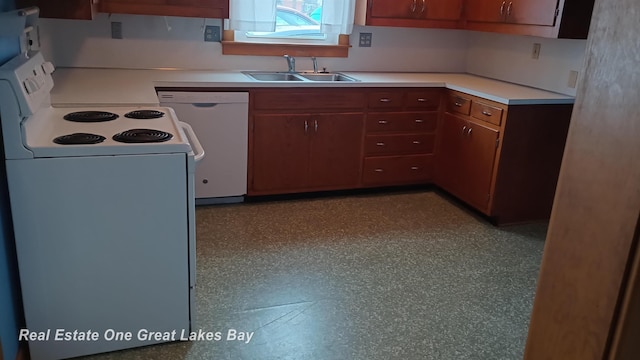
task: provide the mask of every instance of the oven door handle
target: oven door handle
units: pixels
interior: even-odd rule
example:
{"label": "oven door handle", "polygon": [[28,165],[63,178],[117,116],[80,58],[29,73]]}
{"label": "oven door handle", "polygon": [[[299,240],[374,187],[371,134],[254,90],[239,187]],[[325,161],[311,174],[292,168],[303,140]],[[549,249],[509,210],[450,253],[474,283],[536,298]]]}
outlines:
{"label": "oven door handle", "polygon": [[194,131],[191,126],[187,123],[183,122],[179,122],[181,127],[183,128],[190,143],[193,146],[195,151],[194,160],[196,163],[203,159],[205,155],[205,151],[198,139]]}

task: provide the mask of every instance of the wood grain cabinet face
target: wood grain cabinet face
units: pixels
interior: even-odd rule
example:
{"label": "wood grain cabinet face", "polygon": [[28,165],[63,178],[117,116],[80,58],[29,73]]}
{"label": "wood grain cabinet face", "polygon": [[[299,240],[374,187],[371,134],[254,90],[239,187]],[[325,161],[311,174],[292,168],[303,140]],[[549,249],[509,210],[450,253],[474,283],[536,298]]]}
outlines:
{"label": "wood grain cabinet face", "polygon": [[423,19],[446,20],[459,20],[462,8],[462,0],[370,0],[371,17],[378,18],[404,18]]}
{"label": "wood grain cabinet face", "polygon": [[487,22],[492,22],[497,23],[504,22],[518,24],[531,25],[554,26],[558,1],[556,0],[475,0],[466,2],[466,19],[470,21]]}
{"label": "wood grain cabinet face", "polygon": [[360,182],[363,133],[365,96],[361,91],[329,89],[277,89],[278,90],[253,90],[250,97],[251,121],[249,167],[249,195],[260,195],[357,188]]}
{"label": "wood grain cabinet face", "polygon": [[363,186],[374,186],[428,183],[433,178],[433,157],[436,132],[438,121],[438,111],[442,93],[442,89],[386,89],[381,91],[375,90],[369,93],[364,144],[364,152],[362,182]]}
{"label": "wood grain cabinet face", "polygon": [[17,8],[24,8],[32,6],[37,6],[40,10],[40,18],[47,18],[74,19],[87,20],[92,20],[97,10],[96,6],[97,0],[76,0],[60,1],[38,0],[16,0],[15,3]]}
{"label": "wood grain cabinet face", "polygon": [[99,0],[99,11],[106,13],[119,13],[149,15],[172,16],[210,18],[229,18],[229,0]]}

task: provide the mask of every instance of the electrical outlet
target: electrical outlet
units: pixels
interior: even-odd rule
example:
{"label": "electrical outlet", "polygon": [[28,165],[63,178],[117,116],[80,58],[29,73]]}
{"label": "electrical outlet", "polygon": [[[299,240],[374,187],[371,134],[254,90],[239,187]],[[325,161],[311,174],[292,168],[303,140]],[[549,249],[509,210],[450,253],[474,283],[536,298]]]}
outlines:
{"label": "electrical outlet", "polygon": [[111,22],[111,35],[112,39],[123,39],[122,28],[122,23],[120,22]]}
{"label": "electrical outlet", "polygon": [[532,55],[532,59],[539,59],[541,48],[541,44],[539,43],[534,43],[533,46]]}
{"label": "electrical outlet", "polygon": [[576,88],[578,79],[579,73],[578,71],[573,71],[573,70],[569,72],[568,87],[572,88]]}
{"label": "electrical outlet", "polygon": [[221,41],[221,37],[220,26],[219,26],[210,25],[205,27],[204,37],[204,41],[207,42],[219,42]]}
{"label": "electrical outlet", "polygon": [[371,47],[372,45],[372,33],[360,33],[359,36],[359,47]]}

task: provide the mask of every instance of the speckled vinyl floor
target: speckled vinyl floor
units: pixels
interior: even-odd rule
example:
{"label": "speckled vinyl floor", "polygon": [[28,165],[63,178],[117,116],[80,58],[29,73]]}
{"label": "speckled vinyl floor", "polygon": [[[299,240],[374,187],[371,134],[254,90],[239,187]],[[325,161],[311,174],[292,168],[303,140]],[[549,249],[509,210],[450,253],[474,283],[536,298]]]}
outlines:
{"label": "speckled vinyl floor", "polygon": [[[374,194],[203,207],[197,209],[197,280],[195,330],[221,332],[220,341],[179,342],[88,357],[92,360],[121,359],[423,359],[521,359],[544,242],[546,224],[527,225],[497,228],[434,191],[412,191],[390,194]],[[254,333],[249,342],[237,340],[226,340],[230,330]]]}

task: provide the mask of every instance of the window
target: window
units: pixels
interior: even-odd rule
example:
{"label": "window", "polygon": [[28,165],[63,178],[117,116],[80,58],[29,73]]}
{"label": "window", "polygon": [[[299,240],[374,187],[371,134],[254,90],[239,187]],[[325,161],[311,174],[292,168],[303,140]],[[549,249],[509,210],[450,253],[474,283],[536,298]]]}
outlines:
{"label": "window", "polygon": [[339,35],[351,33],[355,9],[355,0],[230,0],[230,17],[228,25],[229,30],[234,30],[234,42],[269,44],[336,45],[344,41]]}

